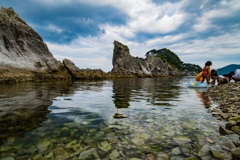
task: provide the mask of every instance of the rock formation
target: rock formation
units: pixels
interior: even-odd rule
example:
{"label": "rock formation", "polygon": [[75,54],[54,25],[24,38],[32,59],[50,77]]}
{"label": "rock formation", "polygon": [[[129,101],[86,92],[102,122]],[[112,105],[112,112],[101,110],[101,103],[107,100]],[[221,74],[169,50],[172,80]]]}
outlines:
{"label": "rock formation", "polygon": [[76,66],[75,65],[73,62],[67,59],[65,59],[64,58],[63,63],[68,70],[73,79],[77,80],[86,79],[100,79],[107,78],[107,74],[103,71],[100,69],[80,69]]}
{"label": "rock formation", "polygon": [[25,69],[32,70],[48,70],[46,69],[54,70],[59,70],[59,65],[57,61],[49,51],[47,45],[43,41],[41,37],[16,14],[12,8],[4,8],[2,7],[0,11],[0,41],[0,66],[8,66]]}
{"label": "rock formation", "polygon": [[42,39],[33,29],[16,14],[12,8],[5,8],[1,7],[0,12],[0,74],[0,83],[11,83],[31,81],[37,81],[57,79],[71,79],[71,77],[64,65],[60,62],[55,59]]}
{"label": "rock formation", "polygon": [[64,60],[65,64],[55,59],[42,39],[29,25],[16,14],[12,8],[5,8],[1,7],[0,12],[0,83],[11,83],[33,81],[42,81],[59,80],[82,79],[96,79],[105,78],[106,73],[101,70],[95,70],[85,69],[81,70],[74,65],[74,63],[69,60]]}
{"label": "rock formation", "polygon": [[111,73],[123,75],[129,75],[127,76],[133,75],[141,77],[143,77],[168,76],[174,76],[187,75],[187,73],[178,69],[174,68],[169,65],[168,65],[161,60],[162,59],[150,54],[144,59],[131,56],[129,52],[129,48],[121,43],[116,41],[114,41],[114,46],[113,57],[112,61],[113,67]]}

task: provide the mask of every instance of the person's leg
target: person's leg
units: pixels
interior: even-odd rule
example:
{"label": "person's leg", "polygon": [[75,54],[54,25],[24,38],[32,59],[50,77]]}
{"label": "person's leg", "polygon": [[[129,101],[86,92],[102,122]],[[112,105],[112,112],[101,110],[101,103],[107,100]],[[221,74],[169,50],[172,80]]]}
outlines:
{"label": "person's leg", "polygon": [[212,81],[209,83],[214,84],[215,84],[216,80],[215,78],[212,78]]}
{"label": "person's leg", "polygon": [[222,84],[226,84],[230,81],[226,78],[223,78],[222,83]]}
{"label": "person's leg", "polygon": [[206,80],[207,84],[210,84],[210,77],[206,77]]}
{"label": "person's leg", "polygon": [[232,77],[232,78],[235,82],[239,82],[240,80],[240,78]]}
{"label": "person's leg", "polygon": [[222,78],[219,77],[217,80],[219,86],[222,82]]}

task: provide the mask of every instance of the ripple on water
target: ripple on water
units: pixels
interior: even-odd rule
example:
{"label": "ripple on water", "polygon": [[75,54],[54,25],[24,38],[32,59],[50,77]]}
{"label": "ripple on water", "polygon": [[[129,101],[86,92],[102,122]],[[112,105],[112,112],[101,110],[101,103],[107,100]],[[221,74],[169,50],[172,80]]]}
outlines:
{"label": "ripple on water", "polygon": [[[27,159],[31,158],[36,159],[71,158],[90,159],[140,159],[151,158],[166,159],[170,158],[175,159],[183,159],[187,157],[207,156],[211,159],[212,154],[208,154],[212,146],[213,153],[218,153],[215,144],[225,140],[240,141],[234,136],[223,136],[219,135],[218,128],[222,123],[213,118],[211,114],[207,112],[205,107],[212,103],[201,90],[193,90],[183,86],[190,79],[187,77],[182,79],[172,78],[132,79],[119,79],[111,81],[87,82],[78,82],[71,84],[32,84],[29,86],[18,86],[21,91],[19,95],[15,92],[13,96],[5,87],[5,93],[0,96],[1,103],[0,108],[2,115],[1,124],[8,122],[5,129],[1,128],[2,133],[11,133],[9,134],[1,134],[1,139],[0,156],[6,158]],[[30,124],[35,127],[30,127],[26,122],[32,122],[32,116],[27,116],[31,112],[19,112],[18,108],[14,109],[14,102],[10,103],[6,100],[6,97],[22,103],[20,108],[25,108],[23,107],[38,98],[37,103],[30,103],[33,107],[31,110],[34,116],[41,120]],[[16,134],[18,130],[12,130],[17,125],[16,121],[20,123],[17,127],[22,130],[22,134]],[[126,118],[115,119],[114,116],[117,113],[122,114]],[[27,101],[25,96],[30,96],[28,91],[31,91],[31,99]],[[46,111],[39,115],[39,105],[41,109]],[[12,108],[10,111],[6,109],[10,104]],[[230,155],[228,151],[224,151],[226,155]],[[22,120],[25,116],[25,121],[21,125]],[[7,121],[12,118],[11,124]],[[10,115],[15,114],[14,118]]]}

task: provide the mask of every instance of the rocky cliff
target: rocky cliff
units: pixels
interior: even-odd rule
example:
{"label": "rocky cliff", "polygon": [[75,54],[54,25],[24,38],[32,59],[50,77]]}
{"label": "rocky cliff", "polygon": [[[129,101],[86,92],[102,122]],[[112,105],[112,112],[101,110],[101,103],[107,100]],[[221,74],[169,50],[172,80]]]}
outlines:
{"label": "rocky cliff", "polygon": [[0,66],[9,66],[13,67],[26,69],[31,70],[45,70],[49,69],[54,70],[58,70],[59,66],[58,62],[53,56],[48,49],[47,45],[43,42],[42,38],[25,22],[16,14],[12,8],[3,8],[3,6],[0,10],[0,50],[1,54],[0,55]]}
{"label": "rocky cliff", "polygon": [[[34,31],[25,21],[20,18],[18,14],[14,12],[13,8],[5,8],[1,7],[0,12],[0,83],[11,83],[33,81],[41,81],[60,80],[79,79],[83,79],[106,78],[100,76],[107,74],[100,70],[81,70],[76,67],[73,62],[69,60],[65,60],[66,63],[63,63],[55,59],[49,50],[47,46],[43,41],[39,34]],[[68,65],[71,64],[71,67]],[[64,65],[67,64],[68,66]]]}
{"label": "rocky cliff", "polygon": [[133,76],[143,77],[147,77],[168,76],[176,76],[191,75],[191,73],[190,72],[181,70],[173,67],[167,63],[166,63],[160,58],[154,55],[149,54],[148,53],[146,58],[140,58],[134,57],[130,55],[129,48],[125,45],[117,41],[114,41],[114,46],[112,63],[113,67],[111,73],[116,74],[128,76],[135,75]]}
{"label": "rocky cliff", "polygon": [[42,39],[29,25],[16,14],[12,8],[5,8],[1,7],[0,12],[0,83],[10,83],[32,81],[38,81],[56,79],[71,79],[71,77],[64,65],[60,62],[55,59]]}

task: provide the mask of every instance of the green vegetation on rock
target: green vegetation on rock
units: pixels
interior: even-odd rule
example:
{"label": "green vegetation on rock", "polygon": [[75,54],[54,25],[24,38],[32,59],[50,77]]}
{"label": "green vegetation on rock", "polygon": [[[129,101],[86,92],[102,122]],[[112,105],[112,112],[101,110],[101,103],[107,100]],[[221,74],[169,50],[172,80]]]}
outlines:
{"label": "green vegetation on rock", "polygon": [[146,53],[146,56],[151,55],[161,58],[162,61],[168,65],[169,65],[173,68],[176,68],[180,70],[192,71],[197,72],[201,71],[201,67],[197,65],[193,64],[185,63],[183,63],[180,59],[175,53],[168,49],[164,48],[159,50],[154,49]]}

